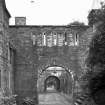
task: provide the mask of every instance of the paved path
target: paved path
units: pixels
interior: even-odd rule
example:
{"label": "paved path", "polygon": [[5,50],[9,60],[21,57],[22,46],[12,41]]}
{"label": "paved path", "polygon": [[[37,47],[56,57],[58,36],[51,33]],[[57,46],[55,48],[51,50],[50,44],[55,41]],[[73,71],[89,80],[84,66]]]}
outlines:
{"label": "paved path", "polygon": [[65,96],[64,98],[61,94],[60,96],[60,93],[55,93],[57,92],[53,93],[52,93],[48,92],[50,93],[39,94],[39,105],[73,105],[69,103],[65,98]]}

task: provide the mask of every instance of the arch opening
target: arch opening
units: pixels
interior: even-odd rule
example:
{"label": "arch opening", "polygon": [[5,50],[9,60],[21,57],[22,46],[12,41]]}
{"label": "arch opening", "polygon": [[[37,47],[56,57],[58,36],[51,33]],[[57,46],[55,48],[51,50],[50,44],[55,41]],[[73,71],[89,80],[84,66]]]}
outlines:
{"label": "arch opening", "polygon": [[49,88],[50,89],[51,89],[61,92],[68,94],[73,94],[72,91],[73,93],[72,89],[73,91],[74,77],[74,76],[72,72],[67,67],[56,65],[48,65],[50,66],[45,66],[45,68],[41,70],[41,72],[38,78],[38,90],[39,94],[41,92],[47,92]]}
{"label": "arch opening", "polygon": [[71,74],[73,81],[74,79],[74,72],[69,69],[68,67],[60,65],[47,65],[49,66],[44,66],[43,69],[42,67],[40,71],[39,69],[40,73],[38,73],[38,77],[40,77],[40,75],[43,75],[44,71],[45,73],[47,69],[48,71],[48,69],[54,67],[55,68],[59,67],[57,68],[62,68],[62,70],[66,71],[70,76]]}
{"label": "arch opening", "polygon": [[60,89],[60,81],[58,77],[56,76],[48,76],[45,81],[44,84],[45,91],[50,92],[59,91]]}

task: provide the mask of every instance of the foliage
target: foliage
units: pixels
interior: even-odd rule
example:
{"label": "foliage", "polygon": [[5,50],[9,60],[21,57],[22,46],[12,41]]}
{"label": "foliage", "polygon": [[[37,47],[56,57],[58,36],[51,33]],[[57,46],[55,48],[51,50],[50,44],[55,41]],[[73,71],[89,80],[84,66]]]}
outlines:
{"label": "foliage", "polygon": [[[98,105],[105,105],[105,101],[102,99],[100,101],[100,97],[103,98],[101,96],[105,97],[105,87],[104,83],[105,79],[104,80],[105,76],[105,6],[103,3],[102,6],[100,9],[93,11],[92,10],[88,18],[89,20],[89,24],[92,26],[94,23],[96,27],[96,32],[95,32],[90,44],[89,48],[89,52],[87,60],[87,67],[91,70],[87,72],[90,73],[88,72],[92,73],[89,75],[90,77],[89,81],[88,79],[88,84],[90,91],[92,97],[97,104]],[[96,96],[98,97],[95,97]]]}
{"label": "foliage", "polygon": [[101,20],[101,14],[102,16],[101,11],[100,9],[92,9],[89,14],[88,17],[89,25],[91,26],[100,20]]}
{"label": "foliage", "polygon": [[10,95],[12,96],[7,96],[3,97],[5,96],[0,96],[0,105],[16,105],[16,100],[15,99],[16,95]]}
{"label": "foliage", "polygon": [[34,102],[34,98],[27,97],[23,99],[23,105],[34,105],[35,103]]}
{"label": "foliage", "polygon": [[84,26],[85,24],[83,22],[75,21],[67,25],[71,25],[80,26]]}
{"label": "foliage", "polygon": [[89,25],[91,26],[96,23],[100,21],[103,21],[101,22],[105,21],[105,5],[102,1],[101,4],[101,8],[99,9],[92,9],[89,14],[88,17]]}
{"label": "foliage", "polygon": [[105,80],[105,70],[103,71],[102,71],[96,75],[91,79],[90,79],[89,83],[89,87],[90,91],[91,94],[90,94],[97,105],[105,105],[105,100],[103,99],[105,96],[105,86],[104,82]]}
{"label": "foliage", "polygon": [[104,60],[105,56],[105,33],[99,33],[101,34],[96,34],[93,38],[91,43],[90,46],[88,60],[88,66],[91,67],[92,67],[98,64],[99,65],[100,63],[101,67],[103,65],[105,65],[105,58]]}
{"label": "foliage", "polygon": [[87,62],[88,67],[94,67],[96,65],[101,65],[99,66],[104,67],[105,63],[105,58],[104,60],[105,56],[105,8],[103,7],[105,7],[103,4],[102,7],[99,11],[101,11],[97,13],[96,12],[95,17],[97,21],[97,23],[101,23],[99,24],[98,24],[96,28],[96,32],[92,39],[92,40],[89,47],[89,51],[88,60],[87,58],[88,64]]}

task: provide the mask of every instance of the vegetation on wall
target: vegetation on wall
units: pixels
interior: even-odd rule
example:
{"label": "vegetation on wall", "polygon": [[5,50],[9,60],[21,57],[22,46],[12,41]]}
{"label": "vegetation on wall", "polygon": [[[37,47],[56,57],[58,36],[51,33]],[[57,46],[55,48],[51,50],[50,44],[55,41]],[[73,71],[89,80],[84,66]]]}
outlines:
{"label": "vegetation on wall", "polygon": [[[88,58],[87,62],[88,60],[87,65],[90,67],[94,67],[96,65],[100,65],[102,67],[103,66],[104,68],[105,62],[105,58],[104,60],[105,56],[105,7],[103,4],[101,9],[98,10],[101,12],[96,12],[95,16],[93,17],[92,17],[95,22],[95,20],[96,19],[98,20],[94,23],[96,24],[96,31],[94,36],[93,37],[89,47],[89,53]],[[91,24],[91,21],[90,22]]]}
{"label": "vegetation on wall", "polygon": [[103,2],[101,5],[101,8],[97,10],[92,10],[90,13],[88,17],[89,21],[89,24],[90,26],[95,25],[96,30],[90,44],[89,49],[89,53],[87,59],[87,67],[90,69],[87,71],[87,75],[90,74],[88,77],[89,77],[88,84],[90,92],[91,95],[97,105],[105,105],[105,100],[103,99],[105,96],[105,83],[104,85],[105,78],[104,80],[105,76],[105,5]]}

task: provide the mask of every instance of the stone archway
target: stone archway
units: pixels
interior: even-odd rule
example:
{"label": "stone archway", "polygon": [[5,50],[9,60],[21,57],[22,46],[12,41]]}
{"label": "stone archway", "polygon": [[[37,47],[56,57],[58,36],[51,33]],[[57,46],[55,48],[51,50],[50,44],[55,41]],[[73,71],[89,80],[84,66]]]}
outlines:
{"label": "stone archway", "polygon": [[56,61],[50,62],[49,61],[44,63],[40,65],[39,64],[38,71],[38,76],[39,78],[41,74],[45,71],[47,71],[45,70],[49,67],[57,66],[55,67],[61,67],[65,69],[68,73],[68,75],[69,73],[74,81],[74,78],[75,74],[73,70],[70,69],[70,65],[64,63],[58,62],[60,61],[54,62]]}
{"label": "stone archway", "polygon": [[[75,74],[65,65],[60,64],[60,66],[58,63],[54,64],[51,64],[49,63],[45,65],[42,65],[42,68],[41,66],[39,70],[40,70],[39,74],[40,73],[38,76],[38,82],[41,82],[39,81],[43,82],[42,84],[37,84],[39,85],[38,88],[39,89],[41,89],[39,87],[43,88],[42,87],[44,88],[41,90],[38,90],[42,92],[46,90],[43,86],[44,85],[44,81],[44,80],[50,76],[51,76],[49,73],[47,77],[44,77],[44,73],[46,73],[46,69],[53,66],[57,67],[61,67],[64,68],[65,72],[66,71],[70,78],[71,82],[72,86],[71,84],[72,88],[71,86],[72,91],[71,89],[73,95],[74,82],[75,81],[74,78]],[[42,69],[42,70],[41,71],[41,69]]]}
{"label": "stone archway", "polygon": [[49,76],[45,79],[44,84],[44,90],[47,91],[47,87],[54,86],[54,89],[58,91],[59,91],[60,87],[60,81],[58,77],[56,76]]}

